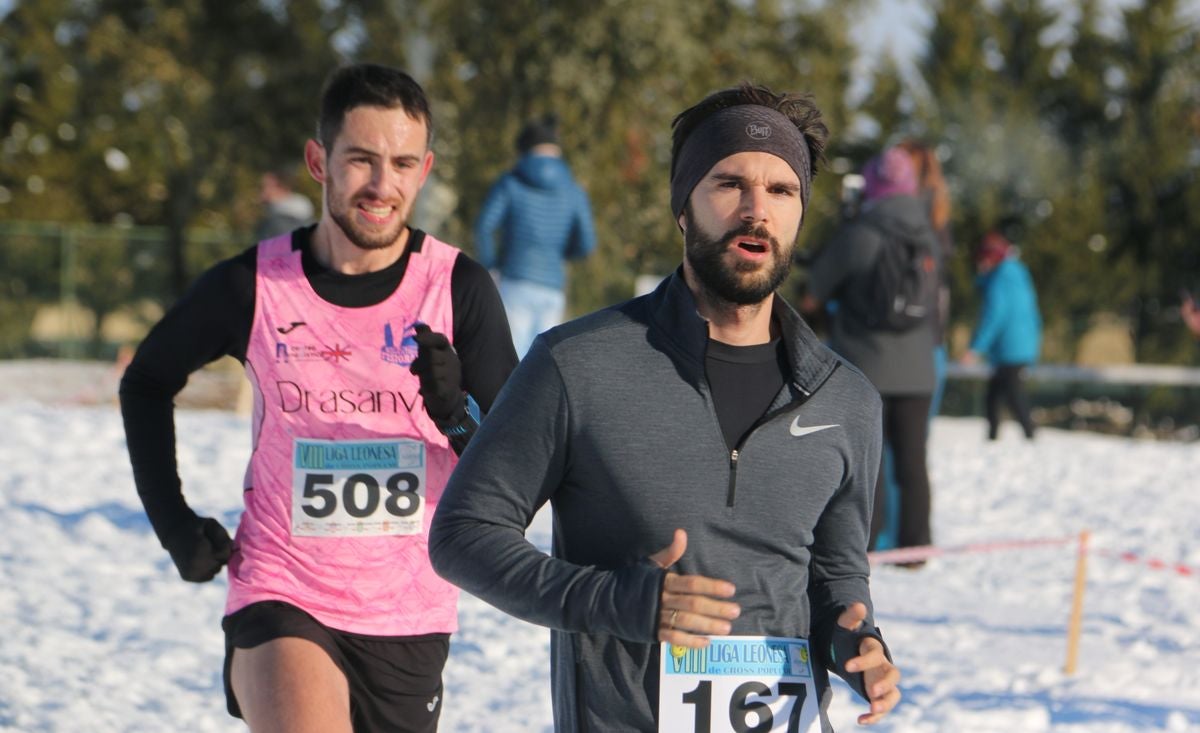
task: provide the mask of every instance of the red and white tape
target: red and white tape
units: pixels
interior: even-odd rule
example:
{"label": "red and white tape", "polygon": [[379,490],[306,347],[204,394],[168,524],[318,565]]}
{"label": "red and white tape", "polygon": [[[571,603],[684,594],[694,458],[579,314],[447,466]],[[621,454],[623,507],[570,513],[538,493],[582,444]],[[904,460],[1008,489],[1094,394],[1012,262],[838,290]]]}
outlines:
{"label": "red and white tape", "polygon": [[1022,549],[1034,547],[1069,545],[1078,542],[1078,537],[1066,537],[1062,538],[1048,538],[1009,540],[941,547],[932,545],[911,547],[872,552],[868,553],[868,558],[872,563],[891,564],[917,562],[948,554],[975,554],[1014,549]]}
{"label": "red and white tape", "polygon": [[1120,552],[1100,549],[1091,551],[1095,554],[1129,563],[1137,564],[1157,570],[1165,570],[1183,576],[1200,576],[1200,569],[1183,564],[1166,561],[1158,558],[1144,557],[1132,552]]}
{"label": "red and white tape", "polygon": [[[1079,536],[1056,538],[1044,538],[1009,540],[941,547],[928,545],[872,552],[868,553],[868,560],[874,564],[900,564],[924,561],[936,557],[953,554],[979,554],[1005,550],[1022,549],[1037,547],[1073,545],[1080,542]],[[1146,557],[1133,552],[1088,548],[1089,554],[1139,565],[1156,570],[1163,570],[1187,577],[1200,577],[1200,568],[1152,557]]]}

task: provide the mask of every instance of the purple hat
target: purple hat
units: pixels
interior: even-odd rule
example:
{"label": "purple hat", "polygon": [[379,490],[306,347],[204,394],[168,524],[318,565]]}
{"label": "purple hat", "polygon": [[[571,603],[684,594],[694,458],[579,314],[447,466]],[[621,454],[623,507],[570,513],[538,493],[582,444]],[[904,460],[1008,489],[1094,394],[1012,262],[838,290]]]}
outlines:
{"label": "purple hat", "polygon": [[917,171],[909,154],[899,148],[893,147],[886,150],[880,155],[869,160],[863,171],[865,181],[863,196],[866,201],[900,195],[916,195],[918,191]]}

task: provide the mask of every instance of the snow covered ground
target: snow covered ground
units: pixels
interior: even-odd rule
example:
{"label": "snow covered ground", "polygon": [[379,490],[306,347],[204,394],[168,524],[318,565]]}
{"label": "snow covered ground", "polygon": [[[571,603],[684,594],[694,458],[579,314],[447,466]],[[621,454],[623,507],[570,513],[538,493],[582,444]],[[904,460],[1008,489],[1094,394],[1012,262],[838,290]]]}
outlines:
{"label": "snow covered ground", "polygon": [[[903,672],[905,700],[879,731],[1121,733],[1200,730],[1200,578],[1157,563],[1200,569],[1200,443],[1153,443],[1044,429],[1032,445],[1019,439],[1014,426],[995,445],[984,442],[981,420],[936,420],[930,448],[936,539],[945,547],[1012,539],[1065,538],[1090,529],[1092,541],[1078,670],[1072,677],[1062,673],[1076,556],[1072,545],[947,554],[917,572],[879,565],[871,578],[880,622]],[[221,686],[223,577],[204,586],[183,583],[149,529],[132,485],[118,410],[110,404],[79,406],[0,397],[0,731],[238,731],[246,728],[225,714]],[[549,731],[548,634],[465,596],[447,670],[443,731]],[[246,418],[222,411],[184,410],[178,414],[181,471],[189,499],[199,512],[217,516],[231,529],[236,525],[249,433]],[[832,715],[839,732],[852,731],[862,706],[839,682]],[[543,512],[529,534],[543,548],[549,544],[549,518]]]}

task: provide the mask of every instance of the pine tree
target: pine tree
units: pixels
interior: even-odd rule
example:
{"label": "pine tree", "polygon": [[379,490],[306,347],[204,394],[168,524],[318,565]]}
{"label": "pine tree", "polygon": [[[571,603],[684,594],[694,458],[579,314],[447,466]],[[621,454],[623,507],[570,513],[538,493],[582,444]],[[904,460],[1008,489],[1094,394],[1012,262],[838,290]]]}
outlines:
{"label": "pine tree", "polygon": [[[513,138],[525,120],[551,110],[560,118],[565,157],[591,197],[598,231],[599,250],[575,271],[570,286],[572,311],[585,311],[629,297],[637,274],[666,275],[680,260],[680,234],[670,215],[668,181],[671,121],[674,115],[710,92],[749,80],[780,90],[812,91],[834,130],[841,130],[848,117],[843,98],[852,52],[838,6],[806,11],[786,2],[736,2],[691,3],[666,0],[621,0],[600,4],[578,0],[556,3],[533,2],[487,3],[441,0],[424,4],[416,22],[433,56],[428,82],[443,132],[437,147],[437,169],[458,190],[459,208],[446,234],[470,250],[470,226],[491,181],[514,162]],[[827,177],[819,177],[812,222],[837,209]],[[388,16],[375,16],[367,25],[366,44],[379,52]]]}
{"label": "pine tree", "polygon": [[[1129,315],[1139,360],[1178,358],[1184,337],[1167,317],[1178,288],[1196,275],[1195,223],[1197,110],[1197,31],[1181,22],[1178,2],[1155,0],[1123,10],[1120,35],[1111,38],[1100,31],[1100,3],[1083,1],[1073,25],[1034,0],[999,4],[976,1],[939,5],[926,52],[918,65],[922,83],[910,92],[916,103],[908,124],[926,131],[950,153],[944,164],[954,192],[956,238],[969,248],[987,228],[1009,222],[1038,285],[1049,334],[1047,356],[1069,361],[1091,314],[1110,310]],[[956,304],[972,304],[969,261],[954,262]],[[959,323],[970,323],[974,308],[967,306],[955,314]]]}

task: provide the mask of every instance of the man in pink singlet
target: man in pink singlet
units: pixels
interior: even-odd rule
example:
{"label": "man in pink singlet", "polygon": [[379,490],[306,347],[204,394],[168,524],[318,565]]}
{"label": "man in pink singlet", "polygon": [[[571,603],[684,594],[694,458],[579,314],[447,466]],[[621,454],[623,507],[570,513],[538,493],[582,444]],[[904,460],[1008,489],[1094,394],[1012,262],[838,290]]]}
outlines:
{"label": "man in pink singlet", "polygon": [[[428,529],[448,477],[476,426],[468,396],[486,413],[517,360],[501,301],[487,270],[457,249],[407,225],[413,203],[433,164],[431,112],[422,88],[405,72],[361,63],[334,71],[323,90],[317,136],[304,149],[308,171],[324,190],[319,222],[264,241],[206,271],[142,342],[120,385],[121,404],[137,489],[153,529],[186,581],[208,582],[228,564],[228,597],[222,626],[226,634],[225,689],[229,713],[243,718],[254,732],[436,731],[442,705],[442,671],[456,622],[457,589],[433,572],[428,557]],[[219,518],[200,516],[188,506],[177,473],[172,401],[193,371],[226,354],[241,360],[253,390],[252,454],[243,486],[244,508],[233,540]]]}

